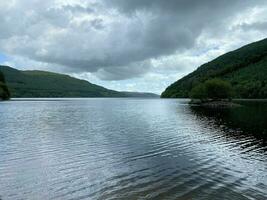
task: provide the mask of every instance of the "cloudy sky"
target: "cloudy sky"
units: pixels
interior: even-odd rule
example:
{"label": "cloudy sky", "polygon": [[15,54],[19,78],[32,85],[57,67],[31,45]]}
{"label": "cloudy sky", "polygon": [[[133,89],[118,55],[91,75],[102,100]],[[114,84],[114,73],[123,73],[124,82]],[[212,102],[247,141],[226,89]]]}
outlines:
{"label": "cloudy sky", "polygon": [[20,69],[35,69],[66,73],[115,90],[142,91],[160,93],[170,84],[195,69],[202,64],[226,52],[237,48],[245,44],[265,38],[267,34],[267,0],[261,0],[44,0],[0,0],[0,63]]}

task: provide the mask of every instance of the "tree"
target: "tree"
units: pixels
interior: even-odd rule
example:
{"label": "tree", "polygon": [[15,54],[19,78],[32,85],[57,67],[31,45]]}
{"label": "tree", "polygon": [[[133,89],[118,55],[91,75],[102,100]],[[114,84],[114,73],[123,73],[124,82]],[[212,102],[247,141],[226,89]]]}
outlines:
{"label": "tree", "polygon": [[5,83],[5,79],[3,74],[0,70],[0,82]]}
{"label": "tree", "polygon": [[196,86],[192,89],[190,93],[190,97],[194,99],[199,99],[202,101],[208,100],[212,100],[231,99],[233,95],[233,90],[231,84],[226,81],[224,81],[216,78],[214,79],[208,80]]}
{"label": "tree", "polygon": [[3,74],[0,70],[0,100],[2,99],[4,100],[8,100],[10,97],[10,93],[8,89],[8,88],[5,83],[5,79]]}
{"label": "tree", "polygon": [[207,93],[206,89],[205,84],[202,83],[198,85],[191,90],[190,94],[190,98],[194,99],[198,99],[202,100],[202,101],[207,99]]}
{"label": "tree", "polygon": [[205,82],[206,92],[207,90],[207,95],[209,99],[231,99],[233,95],[233,90],[231,85],[229,82],[218,79],[210,79],[212,80],[208,80]]}

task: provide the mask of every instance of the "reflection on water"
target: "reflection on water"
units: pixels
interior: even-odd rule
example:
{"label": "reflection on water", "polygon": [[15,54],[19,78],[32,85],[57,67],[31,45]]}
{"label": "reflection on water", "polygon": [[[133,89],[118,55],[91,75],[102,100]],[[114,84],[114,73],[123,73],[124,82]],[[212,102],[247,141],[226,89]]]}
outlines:
{"label": "reflection on water", "polygon": [[213,121],[215,126],[225,127],[225,134],[229,133],[229,136],[243,137],[244,135],[248,136],[248,135],[256,137],[259,139],[262,139],[263,145],[266,145],[267,137],[267,101],[256,101],[250,100],[244,101],[238,100],[240,101],[235,101],[241,105],[240,107],[226,108],[205,108],[197,106],[191,106],[192,111],[201,118],[205,118],[210,121]]}
{"label": "reflection on water", "polygon": [[[266,147],[258,133],[266,131],[266,124],[255,118],[262,110],[249,111],[250,119],[245,116],[248,112],[243,110],[232,110],[213,113],[210,111],[189,107],[186,100],[136,99],[66,99],[50,101],[45,99],[37,101],[13,101],[0,103],[0,198],[4,199],[184,199],[216,199],[267,199],[267,159]],[[242,124],[245,119],[246,125]],[[254,132],[258,137],[253,136]]]}

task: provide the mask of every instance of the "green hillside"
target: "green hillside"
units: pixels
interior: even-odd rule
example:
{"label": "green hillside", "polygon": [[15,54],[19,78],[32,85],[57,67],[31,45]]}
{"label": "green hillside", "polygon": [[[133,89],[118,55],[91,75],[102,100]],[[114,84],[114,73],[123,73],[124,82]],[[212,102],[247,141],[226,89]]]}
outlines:
{"label": "green hillside", "polygon": [[10,94],[8,89],[5,83],[5,78],[2,72],[0,70],[0,100],[6,100],[10,98]]}
{"label": "green hillside", "polygon": [[[103,87],[93,84],[87,81],[74,78],[70,76],[61,74],[43,71],[22,71],[6,66],[0,66],[0,71],[5,75],[6,81],[11,93],[12,97],[71,97],[135,97],[135,95],[130,95],[126,93],[107,89]],[[145,95],[147,93],[141,93]]]}
{"label": "green hillside", "polygon": [[228,81],[232,84],[236,98],[267,98],[267,39],[252,43],[234,51],[225,54],[201,66],[196,70],[171,85],[162,93],[161,98],[185,98],[189,96],[189,93],[192,88],[200,83],[212,78],[219,78]]}

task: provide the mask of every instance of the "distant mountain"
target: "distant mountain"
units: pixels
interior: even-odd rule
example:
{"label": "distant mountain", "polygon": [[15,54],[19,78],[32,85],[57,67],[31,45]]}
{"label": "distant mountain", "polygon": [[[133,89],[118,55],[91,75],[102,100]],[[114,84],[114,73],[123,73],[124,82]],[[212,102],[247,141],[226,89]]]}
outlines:
{"label": "distant mountain", "polygon": [[140,97],[153,98],[159,98],[160,96],[160,95],[152,93],[148,93],[136,92],[121,92],[123,93],[129,97],[138,97],[142,98]]}
{"label": "distant mountain", "polygon": [[10,98],[10,94],[7,86],[6,86],[4,74],[0,71],[0,100],[6,100]]}
{"label": "distant mountain", "polygon": [[181,98],[188,97],[190,92],[192,88],[200,83],[212,78],[218,78],[223,79],[229,81],[232,85],[234,89],[236,98],[267,98],[267,39],[266,39],[250,44],[231,52],[225,54],[201,66],[196,70],[171,85],[162,93],[161,98]]}
{"label": "distant mountain", "polygon": [[91,83],[87,81],[74,78],[68,75],[61,74],[44,71],[22,71],[6,66],[0,66],[0,71],[5,75],[6,81],[11,93],[11,96],[20,98],[21,97],[27,98],[28,97],[154,97],[154,94],[140,93],[118,92],[119,91],[110,90],[100,86]]}

